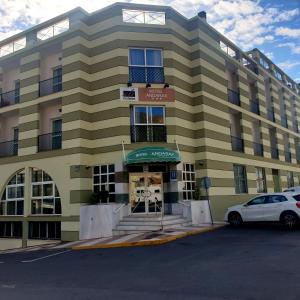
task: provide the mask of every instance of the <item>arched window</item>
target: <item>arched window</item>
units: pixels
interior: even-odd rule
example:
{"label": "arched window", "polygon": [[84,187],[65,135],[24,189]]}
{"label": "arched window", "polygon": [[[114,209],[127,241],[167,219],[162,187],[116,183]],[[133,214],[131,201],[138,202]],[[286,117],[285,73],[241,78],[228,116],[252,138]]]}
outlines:
{"label": "arched window", "polygon": [[56,215],[61,215],[61,201],[59,193],[57,188],[51,177],[47,173],[42,170],[38,169],[32,169],[31,192],[31,214]]}
{"label": "arched window", "polygon": [[6,186],[1,198],[0,205],[0,215],[23,215],[24,213],[24,174],[24,169],[14,175],[10,180]]}

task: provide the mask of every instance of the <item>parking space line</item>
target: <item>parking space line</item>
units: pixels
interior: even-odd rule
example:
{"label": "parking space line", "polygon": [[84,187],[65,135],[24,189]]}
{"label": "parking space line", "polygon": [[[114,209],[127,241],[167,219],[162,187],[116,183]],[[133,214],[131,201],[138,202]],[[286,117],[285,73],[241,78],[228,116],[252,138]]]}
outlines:
{"label": "parking space line", "polygon": [[66,253],[71,251],[72,250],[68,250],[60,252],[45,256],[30,260],[26,260],[20,262],[24,263],[29,263],[45,259],[55,256]]}

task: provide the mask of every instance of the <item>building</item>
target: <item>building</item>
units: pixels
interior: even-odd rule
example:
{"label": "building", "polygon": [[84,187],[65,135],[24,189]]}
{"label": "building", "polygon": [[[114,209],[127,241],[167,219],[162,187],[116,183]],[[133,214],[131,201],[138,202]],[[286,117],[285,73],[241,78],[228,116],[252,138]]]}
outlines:
{"label": "building", "polygon": [[[109,202],[129,203],[130,213],[151,213],[163,210],[167,213],[168,203],[194,199],[196,194],[203,198],[208,197],[200,186],[206,176],[211,178],[209,193],[214,220],[222,221],[227,206],[245,201],[259,193],[277,191],[300,182],[300,153],[298,117],[300,113],[300,87],[257,49],[246,53],[233,44],[209,25],[204,11],[189,20],[170,7],[117,3],[90,14],[78,8],[0,42],[0,85],[1,91],[0,114],[0,229],[1,243],[11,248],[42,243],[46,239],[78,240],[80,207],[89,202],[93,189]],[[149,195],[145,198],[145,187]]]}

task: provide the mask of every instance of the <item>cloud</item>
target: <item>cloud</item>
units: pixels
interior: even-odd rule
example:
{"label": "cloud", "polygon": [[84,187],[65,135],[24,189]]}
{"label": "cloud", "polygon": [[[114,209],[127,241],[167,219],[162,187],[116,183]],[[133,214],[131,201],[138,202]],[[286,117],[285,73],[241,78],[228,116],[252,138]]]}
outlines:
{"label": "cloud", "polygon": [[277,64],[280,68],[284,69],[288,69],[288,70],[293,68],[299,65],[300,65],[300,61],[295,61],[288,60],[281,62]]}
{"label": "cloud", "polygon": [[279,36],[282,36],[294,38],[300,38],[300,29],[294,29],[286,27],[279,27],[275,29],[275,34]]}
{"label": "cloud", "polygon": [[286,43],[281,43],[276,46],[279,47],[287,47],[291,49],[292,53],[296,54],[300,54],[300,45],[292,42],[288,42]]}

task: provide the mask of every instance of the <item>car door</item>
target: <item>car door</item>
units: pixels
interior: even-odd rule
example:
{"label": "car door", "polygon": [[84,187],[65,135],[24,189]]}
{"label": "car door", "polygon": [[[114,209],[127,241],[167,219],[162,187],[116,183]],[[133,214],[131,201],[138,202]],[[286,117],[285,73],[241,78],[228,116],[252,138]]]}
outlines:
{"label": "car door", "polygon": [[242,216],[243,220],[247,222],[250,221],[263,221],[264,215],[264,209],[265,203],[267,196],[260,196],[251,200],[245,205],[241,208]]}
{"label": "car door", "polygon": [[287,199],[284,195],[269,195],[267,199],[266,200],[266,204],[264,207],[264,217],[265,221],[278,221],[285,201],[286,203]]}

